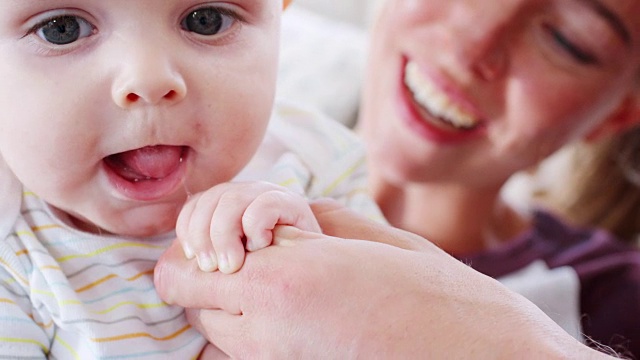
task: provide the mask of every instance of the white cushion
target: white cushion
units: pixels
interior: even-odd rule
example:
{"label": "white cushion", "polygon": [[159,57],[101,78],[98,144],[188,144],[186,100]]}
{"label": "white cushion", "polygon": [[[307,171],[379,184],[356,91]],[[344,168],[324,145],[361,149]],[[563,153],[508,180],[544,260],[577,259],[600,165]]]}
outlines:
{"label": "white cushion", "polygon": [[333,20],[300,7],[292,6],[283,14],[281,53],[277,96],[307,109],[319,111],[349,126],[355,122],[360,96],[364,66],[366,59],[367,35],[365,30],[349,23]]}

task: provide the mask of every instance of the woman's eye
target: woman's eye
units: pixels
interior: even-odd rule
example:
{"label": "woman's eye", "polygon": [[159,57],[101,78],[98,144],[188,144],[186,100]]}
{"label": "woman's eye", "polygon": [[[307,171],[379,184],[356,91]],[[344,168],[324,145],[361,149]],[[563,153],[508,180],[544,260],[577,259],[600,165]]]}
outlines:
{"label": "woman's eye", "polygon": [[215,35],[225,31],[231,27],[237,19],[237,16],[230,11],[225,9],[209,7],[195,10],[188,14],[182,23],[183,28],[188,31],[203,35]]}
{"label": "woman's eye", "polygon": [[82,38],[92,35],[94,29],[92,25],[80,17],[66,15],[49,19],[35,26],[33,30],[35,34],[45,41],[55,45],[66,45],[74,42]]}
{"label": "woman's eye", "polygon": [[579,46],[574,43],[569,39],[565,35],[559,31],[549,26],[546,26],[546,29],[551,36],[554,42],[562,48],[572,57],[579,62],[586,65],[598,64],[598,59],[594,55],[589,52],[584,50]]}

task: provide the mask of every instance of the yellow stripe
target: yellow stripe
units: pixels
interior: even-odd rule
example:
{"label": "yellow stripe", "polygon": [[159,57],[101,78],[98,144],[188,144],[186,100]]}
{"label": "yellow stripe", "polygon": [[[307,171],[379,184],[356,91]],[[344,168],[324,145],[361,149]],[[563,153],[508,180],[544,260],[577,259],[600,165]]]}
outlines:
{"label": "yellow stripe", "polygon": [[37,236],[31,231],[26,230],[22,231],[18,231],[14,234],[19,237],[22,237],[27,236],[36,238],[35,237]]}
{"label": "yellow stripe", "polygon": [[141,277],[145,275],[150,275],[154,273],[154,269],[149,269],[149,270],[142,272],[132,277],[127,279],[129,281],[134,281]]}
{"label": "yellow stripe", "polygon": [[36,321],[34,315],[32,314],[27,315],[39,326],[46,329],[52,327],[54,323],[52,319],[48,324],[47,324],[40,322]]}
{"label": "yellow stripe", "polygon": [[[83,292],[103,283],[111,279],[116,278],[118,276],[114,274],[110,274],[94,282],[88,284],[76,290],[77,293]],[[144,271],[130,278],[125,279],[130,282],[135,280],[145,275],[152,274],[153,274],[154,270],[153,269],[149,269],[149,270]]]}
{"label": "yellow stripe", "polygon": [[14,304],[14,305],[16,304],[13,300],[5,298],[0,298],[0,303],[5,303]]}
{"label": "yellow stripe", "polygon": [[166,341],[175,338],[186,331],[192,326],[187,325],[179,330],[177,332],[166,337],[156,337],[151,335],[147,333],[138,333],[126,334],[118,336],[103,338],[93,338],[92,341],[100,343],[101,342],[106,342],[117,341],[136,338],[145,337],[160,341]]}
{"label": "yellow stripe", "polygon": [[290,178],[278,183],[278,185],[285,187],[288,187],[298,182],[298,179],[294,177],[295,178]]}
{"label": "yellow stripe", "polygon": [[[52,298],[56,298],[53,292],[49,291],[45,291],[36,289],[31,289],[32,293],[40,295],[47,296]],[[80,301],[76,300],[56,300],[62,305],[80,305],[84,304]]]}
{"label": "yellow stripe", "polygon": [[79,360],[80,358],[79,354],[68,344],[64,341],[58,336],[55,336],[55,340],[58,342],[72,354],[74,359],[78,359]]}
{"label": "yellow stripe", "polygon": [[340,183],[353,174],[356,169],[364,164],[365,161],[363,157],[359,162],[355,164],[351,167],[327,187],[323,192],[323,196],[327,196],[331,194]]}
{"label": "yellow stripe", "polygon": [[58,266],[53,265],[50,265],[42,267],[39,269],[44,270],[60,270],[62,269]]}
{"label": "yellow stripe", "polygon": [[24,250],[22,250],[15,253],[16,256],[19,256],[26,255],[30,252],[26,249]]}
{"label": "yellow stripe", "polygon": [[133,243],[124,243],[122,244],[118,244],[100,249],[88,254],[76,254],[70,255],[57,259],[58,262],[61,263],[74,259],[79,258],[90,258],[95,256],[101,254],[118,249],[132,247],[138,247],[156,249],[162,249],[162,246]]}
{"label": "yellow stripe", "polygon": [[63,227],[57,224],[45,224],[47,225],[35,226],[31,227],[30,229],[31,231],[27,230],[17,231],[15,232],[16,236],[21,237],[27,236],[32,237],[38,237],[34,234],[37,232],[41,232],[46,230],[55,229],[59,229]]}
{"label": "yellow stripe", "polygon": [[6,267],[10,273],[12,273],[14,277],[18,278],[24,285],[28,285],[28,283],[27,279],[23,277],[16,271],[12,268],[10,266],[6,261],[0,258],[0,264]]}
{"label": "yellow stripe", "polygon": [[[68,305],[83,305],[83,302],[82,302],[78,300],[62,300],[64,301],[59,301],[60,304],[65,306]],[[53,298],[53,293],[52,296]]]}
{"label": "yellow stripe", "polygon": [[110,275],[104,277],[92,283],[86,285],[78,289],[76,289],[76,292],[79,293],[83,292],[92,288],[113,278],[114,278],[118,277],[114,274],[110,274]]}
{"label": "yellow stripe", "polygon": [[46,224],[48,225],[35,226],[31,227],[32,231],[37,232],[44,231],[44,230],[61,228],[61,226],[56,224]]}
{"label": "yellow stripe", "polygon": [[1,282],[7,285],[11,285],[17,283],[16,279],[12,277],[7,279]]}
{"label": "yellow stripe", "polygon": [[115,310],[116,309],[123,306],[128,305],[134,305],[139,308],[144,309],[156,308],[165,307],[168,305],[164,303],[148,304],[141,304],[133,302],[121,302],[105,310],[93,313],[100,314],[105,314]]}
{"label": "yellow stripe", "polygon": [[29,339],[13,338],[8,338],[0,337],[0,342],[17,343],[22,343],[33,344],[39,346],[45,353],[49,350],[41,343],[37,341]]}

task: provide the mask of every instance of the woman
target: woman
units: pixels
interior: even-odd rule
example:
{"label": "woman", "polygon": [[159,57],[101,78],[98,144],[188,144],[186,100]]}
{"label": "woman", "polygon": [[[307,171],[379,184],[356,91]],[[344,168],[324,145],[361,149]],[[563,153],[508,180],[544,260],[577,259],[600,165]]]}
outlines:
{"label": "woman", "polygon": [[518,0],[496,2],[474,1],[406,1],[385,2],[374,30],[368,75],[363,98],[359,128],[368,146],[371,192],[392,225],[421,235],[479,271],[502,280],[537,303],[576,337],[623,349],[628,348],[640,356],[640,325],[633,314],[640,315],[640,256],[605,234],[567,227],[550,213],[538,212],[529,217],[515,212],[501,201],[500,192],[506,181],[516,172],[531,167],[567,143],[587,138],[591,141],[611,136],[637,123],[640,109],[640,1],[558,1]]}
{"label": "woman", "polygon": [[[481,271],[498,278],[511,274],[511,285],[531,297],[547,292],[524,289],[513,275],[561,279],[555,289],[574,289],[573,297],[552,303],[576,315],[556,320],[577,337],[582,331],[598,343],[613,346],[620,351],[640,352],[638,333],[637,317],[640,300],[637,279],[640,262],[638,254],[616,247],[616,241],[605,235],[569,228],[549,214],[537,213],[530,218],[520,215],[501,202],[500,190],[511,174],[534,165],[567,143],[581,139],[611,136],[638,122],[640,103],[640,16],[640,0],[510,0],[489,2],[477,0],[390,0],[383,3],[373,32],[369,70],[362,103],[360,129],[370,152],[371,187],[373,195],[391,224],[420,235]],[[606,243],[605,253],[624,252],[628,263],[615,263],[616,269],[627,269],[604,281],[599,271],[581,274],[593,264],[587,261],[595,252],[581,243]],[[600,295],[610,300],[602,309],[596,304],[586,308],[582,296],[595,286]],[[320,319],[300,311],[300,327],[315,325]],[[381,287],[397,285],[403,277],[394,272],[395,278],[386,278]],[[353,238],[362,238],[345,229],[330,234]],[[469,301],[473,303],[474,291],[456,287]],[[570,258],[576,249],[585,250],[584,257]],[[609,327],[627,319],[626,329]],[[590,314],[581,325],[577,322],[581,313]],[[463,332],[451,335],[464,342]],[[562,238],[570,241],[553,248]],[[498,332],[508,331],[506,326],[497,326]],[[416,312],[421,311],[420,304],[412,304]],[[548,313],[558,313],[556,308],[547,308]],[[618,278],[615,286],[607,281]],[[478,301],[479,309],[488,304]],[[345,315],[344,324],[352,324]]]}

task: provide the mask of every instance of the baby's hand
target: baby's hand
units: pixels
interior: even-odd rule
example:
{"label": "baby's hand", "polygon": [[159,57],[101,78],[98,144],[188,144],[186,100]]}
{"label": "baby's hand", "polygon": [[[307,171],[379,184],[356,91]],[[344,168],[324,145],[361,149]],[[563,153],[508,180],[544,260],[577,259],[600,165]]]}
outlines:
{"label": "baby's hand", "polygon": [[234,273],[244,264],[245,250],[254,251],[269,246],[273,239],[273,230],[276,225],[291,225],[307,231],[322,232],[319,225],[305,198],[283,187],[264,182],[245,182],[243,183],[226,183],[215,186],[190,198],[182,209],[177,221],[176,230],[177,236],[187,258],[197,258],[199,267],[204,271],[213,271],[217,269],[225,273]]}

